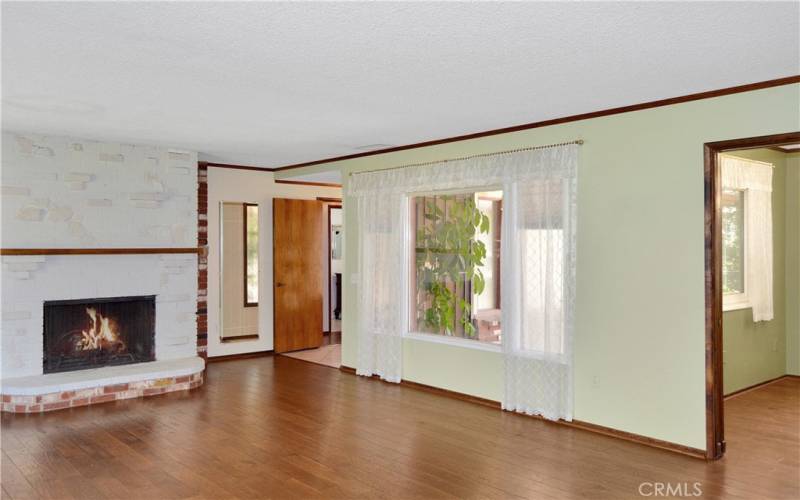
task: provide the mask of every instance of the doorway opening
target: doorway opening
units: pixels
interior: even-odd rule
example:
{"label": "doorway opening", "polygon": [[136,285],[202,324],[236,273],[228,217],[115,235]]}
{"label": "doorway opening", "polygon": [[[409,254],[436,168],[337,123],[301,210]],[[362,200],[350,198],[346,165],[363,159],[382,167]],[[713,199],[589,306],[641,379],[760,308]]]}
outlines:
{"label": "doorway opening", "polygon": [[327,257],[328,280],[327,284],[328,288],[328,305],[327,316],[328,320],[326,332],[329,344],[341,344],[342,321],[343,313],[342,296],[343,286],[342,279],[344,267],[344,229],[342,205],[327,205],[328,238]]}
{"label": "doorway opening", "polygon": [[[753,424],[743,413],[749,407],[742,400],[754,397],[772,397],[776,406],[791,406],[791,401],[777,400],[796,391],[800,368],[800,312],[789,304],[797,304],[800,287],[800,247],[800,132],[708,143],[705,146],[706,397],[707,437],[706,458],[719,460],[726,452],[725,411],[729,405],[732,444]],[[781,391],[764,387],[773,384],[794,385],[795,390]]]}
{"label": "doorway opening", "polygon": [[[274,200],[274,216],[275,344],[275,352],[300,360],[337,368],[341,365],[342,281],[344,262],[344,228],[341,200],[337,198],[318,198],[314,200]],[[302,283],[301,287],[291,284]]]}

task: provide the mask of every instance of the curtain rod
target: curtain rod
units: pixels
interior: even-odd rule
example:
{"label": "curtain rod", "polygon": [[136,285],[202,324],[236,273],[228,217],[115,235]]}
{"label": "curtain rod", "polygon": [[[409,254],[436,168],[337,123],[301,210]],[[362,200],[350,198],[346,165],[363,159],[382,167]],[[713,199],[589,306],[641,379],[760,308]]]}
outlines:
{"label": "curtain rod", "polygon": [[534,150],[544,149],[575,144],[576,145],[583,145],[585,140],[579,139],[572,141],[540,146],[533,146],[495,152],[471,155],[462,157],[408,164],[386,168],[355,172],[351,172],[347,175],[351,176],[355,174],[369,173],[379,171],[385,171],[411,167],[422,166],[459,161],[477,158],[494,156]]}

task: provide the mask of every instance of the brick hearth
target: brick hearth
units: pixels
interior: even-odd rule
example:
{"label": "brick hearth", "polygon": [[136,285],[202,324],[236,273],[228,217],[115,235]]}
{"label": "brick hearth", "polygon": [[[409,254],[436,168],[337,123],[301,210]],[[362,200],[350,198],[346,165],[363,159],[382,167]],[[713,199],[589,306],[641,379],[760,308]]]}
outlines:
{"label": "brick hearth", "polygon": [[158,378],[142,381],[118,384],[114,384],[91,388],[76,390],[69,390],[38,395],[22,395],[2,394],[2,411],[14,413],[37,413],[108,402],[118,400],[158,395],[176,391],[189,390],[199,387],[203,382],[203,371],[195,374],[175,377]]}

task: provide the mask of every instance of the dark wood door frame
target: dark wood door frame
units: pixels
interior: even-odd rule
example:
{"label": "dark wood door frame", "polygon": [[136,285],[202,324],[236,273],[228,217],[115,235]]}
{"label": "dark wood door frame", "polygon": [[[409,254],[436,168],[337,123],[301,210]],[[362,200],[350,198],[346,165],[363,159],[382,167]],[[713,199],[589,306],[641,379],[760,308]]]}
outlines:
{"label": "dark wood door frame", "polygon": [[332,234],[331,236],[332,224],[331,213],[332,209],[341,209],[343,205],[340,204],[336,205],[327,205],[327,224],[328,228],[327,243],[328,241],[327,250],[327,261],[328,265],[327,268],[328,306],[328,324],[327,333],[333,334],[332,327],[332,315],[333,313],[331,287],[332,283],[331,279],[332,271]]}
{"label": "dark wood door frame", "polygon": [[721,200],[721,179],[718,161],[718,154],[726,151],[760,148],[800,142],[800,131],[787,133],[706,143],[704,147],[705,247],[705,310],[706,326],[705,330],[706,386],[706,458],[714,460],[721,458],[725,451],[723,398],[722,289]]}

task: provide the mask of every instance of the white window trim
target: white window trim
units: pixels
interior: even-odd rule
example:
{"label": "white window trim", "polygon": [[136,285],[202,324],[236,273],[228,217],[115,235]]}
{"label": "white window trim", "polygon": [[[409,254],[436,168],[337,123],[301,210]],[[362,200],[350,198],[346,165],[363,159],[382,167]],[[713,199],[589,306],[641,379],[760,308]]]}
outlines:
{"label": "white window trim", "polygon": [[745,292],[738,294],[731,294],[723,295],[723,312],[745,309],[751,308],[752,306]]}
{"label": "white window trim", "polygon": [[502,346],[499,344],[494,344],[486,342],[482,342],[476,339],[471,339],[449,336],[438,334],[415,332],[407,332],[402,338],[421,341],[465,348],[499,353],[502,352]]}
{"label": "white window trim", "polygon": [[748,295],[748,234],[747,216],[749,207],[748,204],[748,189],[741,190],[743,198],[743,263],[743,269],[744,291],[740,293],[723,294],[723,312],[738,310],[747,309],[752,307]]}

